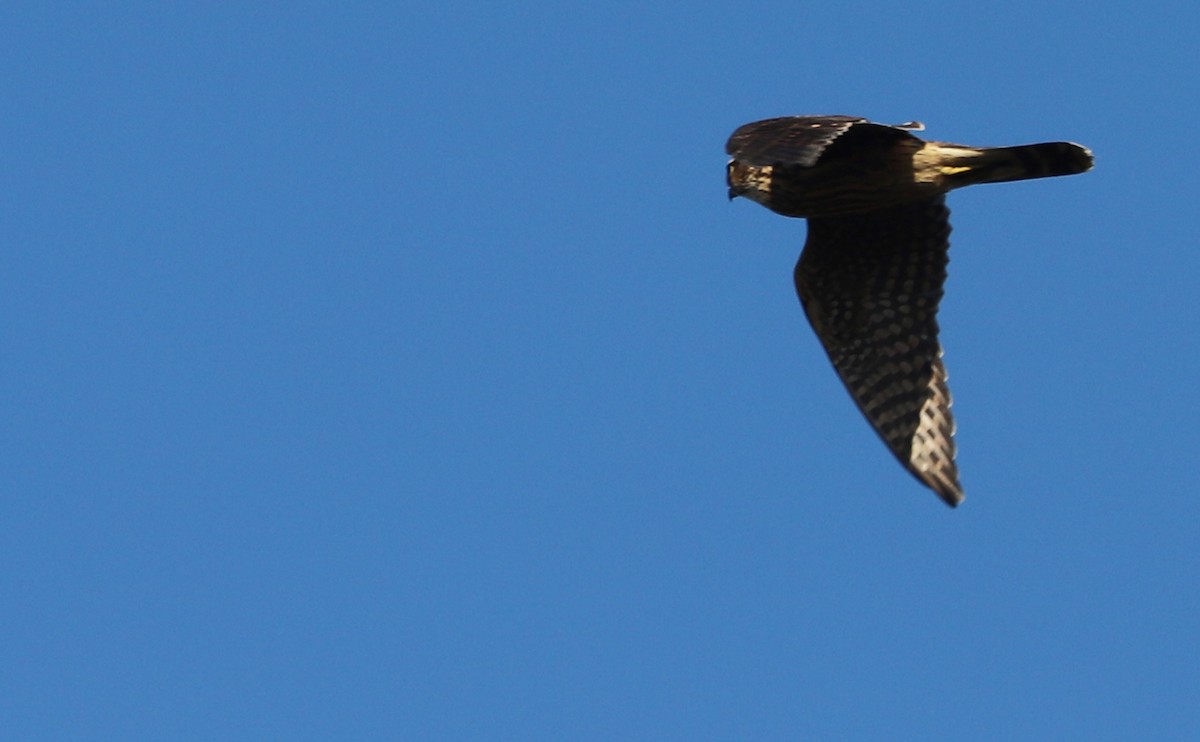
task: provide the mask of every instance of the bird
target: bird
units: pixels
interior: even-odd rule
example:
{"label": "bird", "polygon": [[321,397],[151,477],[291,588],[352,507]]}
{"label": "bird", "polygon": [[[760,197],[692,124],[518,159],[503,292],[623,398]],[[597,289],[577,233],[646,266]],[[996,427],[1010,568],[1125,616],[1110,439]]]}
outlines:
{"label": "bird", "polygon": [[887,126],[854,115],[777,117],[745,124],[734,131],[726,143],[728,198],[744,197],[784,216],[808,219],[808,235],[792,275],[802,308],[837,373],[862,413],[902,465],[953,509],[965,499],[956,462],[955,428],[937,317],[945,280],[951,227],[944,197],[949,191],[971,185],[1080,174],[1093,168],[1092,151],[1072,142],[1051,142],[1009,147],[976,147],[920,139],[914,132],[925,129],[919,121]]}

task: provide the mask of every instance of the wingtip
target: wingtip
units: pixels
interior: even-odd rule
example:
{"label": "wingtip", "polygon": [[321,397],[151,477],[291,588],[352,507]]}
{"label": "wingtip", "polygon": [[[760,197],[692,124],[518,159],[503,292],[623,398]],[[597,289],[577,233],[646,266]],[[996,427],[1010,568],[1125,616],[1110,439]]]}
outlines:
{"label": "wingtip", "polygon": [[937,491],[938,495],[946,505],[953,509],[957,508],[965,499],[965,495],[959,490],[955,491]]}

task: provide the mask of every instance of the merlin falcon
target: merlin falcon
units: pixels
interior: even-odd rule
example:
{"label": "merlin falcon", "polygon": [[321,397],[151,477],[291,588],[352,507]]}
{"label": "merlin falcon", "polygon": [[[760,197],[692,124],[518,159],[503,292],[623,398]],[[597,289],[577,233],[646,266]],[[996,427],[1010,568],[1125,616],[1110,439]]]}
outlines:
{"label": "merlin falcon", "polygon": [[936,317],[946,275],[950,228],[944,198],[948,191],[971,185],[1077,174],[1092,169],[1091,151],[1075,143],[1057,142],[1010,147],[984,148],[921,140],[911,132],[925,128],[918,122],[889,126],[853,116],[785,116],[747,124],[737,129],[726,143],[728,197],[743,196],[785,216],[808,219],[808,237],[794,271],[795,285],[805,314],[857,406],[903,466],[953,508],[964,498],[955,461],[954,424]]}

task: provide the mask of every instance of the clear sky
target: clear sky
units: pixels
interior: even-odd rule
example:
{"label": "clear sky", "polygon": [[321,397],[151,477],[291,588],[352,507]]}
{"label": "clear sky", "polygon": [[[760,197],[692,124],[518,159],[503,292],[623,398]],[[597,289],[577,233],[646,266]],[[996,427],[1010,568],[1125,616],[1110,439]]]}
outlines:
{"label": "clear sky", "polygon": [[[9,739],[765,740],[836,739],[1200,739],[1198,416],[1200,401],[1197,8],[1195,2],[602,2],[21,3],[0,9],[0,329],[0,736]],[[803,318],[790,279],[806,226],[725,194],[723,141],[740,123],[799,113],[862,115],[881,122],[924,121],[930,138],[987,146],[1070,139],[1095,150],[1097,169],[1083,176],[970,189],[950,196],[955,231],[941,333],[956,403],[965,504],[951,511],[899,467],[855,409]]]}

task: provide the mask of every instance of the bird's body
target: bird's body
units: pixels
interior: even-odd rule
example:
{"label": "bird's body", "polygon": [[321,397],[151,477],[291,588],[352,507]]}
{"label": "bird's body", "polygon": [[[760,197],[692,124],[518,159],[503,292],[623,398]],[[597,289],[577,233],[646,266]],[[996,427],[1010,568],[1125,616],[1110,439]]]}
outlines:
{"label": "bird's body", "polygon": [[936,317],[946,273],[949,227],[944,193],[968,185],[1072,174],[1088,171],[1092,164],[1091,152],[1076,144],[1059,142],[1000,148],[980,148],[922,140],[911,133],[920,123],[887,126],[848,116],[796,117],[767,119],[737,128],[727,143],[729,196],[745,196],[782,215],[809,219],[809,236],[794,275],[801,304],[840,377],[869,421],[905,467],[953,507],[964,498],[955,463],[954,428]]}

